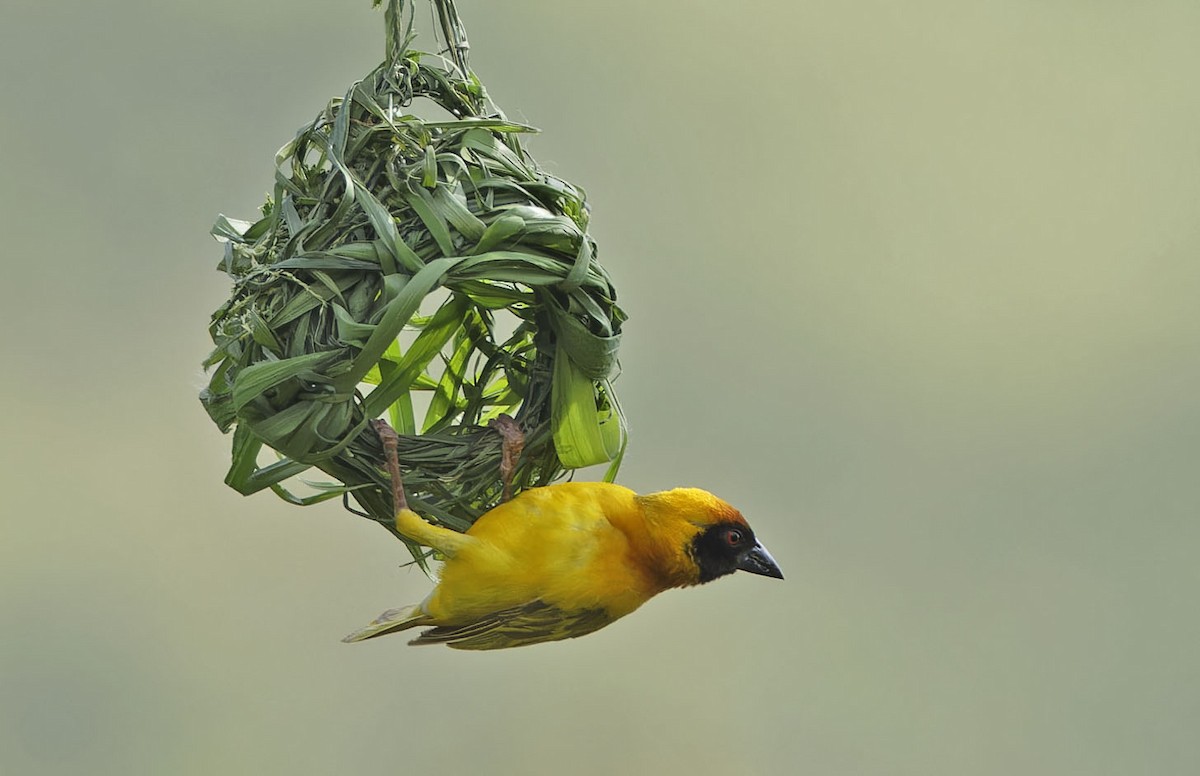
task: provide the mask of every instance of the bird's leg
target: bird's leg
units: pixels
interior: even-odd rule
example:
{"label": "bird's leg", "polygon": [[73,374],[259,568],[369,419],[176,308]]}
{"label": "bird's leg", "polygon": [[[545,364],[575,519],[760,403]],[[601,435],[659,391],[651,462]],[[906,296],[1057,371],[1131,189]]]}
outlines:
{"label": "bird's leg", "polygon": [[376,419],[372,421],[372,425],[382,444],[385,455],[385,462],[391,479],[394,513],[398,514],[402,511],[409,509],[404,489],[398,461],[398,435],[388,422],[382,419]]}
{"label": "bird's leg", "polygon": [[427,522],[409,508],[402,481],[398,458],[398,434],[384,419],[372,420],[372,426],[379,437],[384,449],[385,461],[391,480],[394,510],[394,526],[396,531],[406,538],[418,544],[433,548],[447,557],[452,557],[463,547],[472,541],[471,537]]}
{"label": "bird's leg", "polygon": [[489,427],[497,431],[502,436],[502,459],[500,465],[500,471],[503,483],[503,501],[508,501],[511,497],[512,480],[518,460],[523,450],[525,439],[524,434],[517,422],[510,415],[502,414],[488,422]]}

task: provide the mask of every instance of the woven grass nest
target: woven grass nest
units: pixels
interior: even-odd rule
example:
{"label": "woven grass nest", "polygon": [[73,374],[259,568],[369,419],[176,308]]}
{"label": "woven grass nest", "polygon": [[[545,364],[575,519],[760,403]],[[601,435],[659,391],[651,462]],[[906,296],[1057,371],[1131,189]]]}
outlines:
{"label": "woven grass nest", "polygon": [[[226,247],[220,268],[234,280],[231,296],[212,316],[210,331],[216,349],[204,364],[213,371],[200,400],[221,431],[234,430],[228,485],[246,494],[269,488],[292,503],[309,504],[339,496],[356,501],[366,515],[392,528],[390,489],[379,440],[368,422],[385,416],[400,434],[399,458],[413,508],[455,530],[465,530],[500,498],[501,437],[486,424],[501,413],[512,414],[527,436],[513,479],[514,490],[547,484],[575,468],[620,459],[625,428],[611,385],[623,316],[587,231],[589,213],[581,190],[542,171],[519,142],[532,128],[505,120],[467,64],[467,40],[452,0],[433,0],[445,53],[437,55],[412,50],[413,6],[403,0],[388,0],[385,12],[387,54],[385,62],[334,100],[276,154],[276,184],[256,223],[220,217],[212,232]],[[292,483],[313,467],[324,475],[305,496]],[[421,106],[446,115],[420,118]]]}

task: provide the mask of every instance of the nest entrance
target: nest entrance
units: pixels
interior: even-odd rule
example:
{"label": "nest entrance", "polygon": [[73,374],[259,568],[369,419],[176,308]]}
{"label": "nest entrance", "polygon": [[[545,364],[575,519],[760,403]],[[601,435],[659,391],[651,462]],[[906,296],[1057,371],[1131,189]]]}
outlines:
{"label": "nest entrance", "polygon": [[[234,430],[229,484],[244,494],[267,488],[297,504],[339,496],[351,497],[373,518],[390,527],[392,516],[382,449],[368,422],[383,415],[400,434],[399,457],[413,507],[461,531],[500,497],[500,438],[486,423],[503,412],[514,416],[526,435],[526,447],[513,476],[515,490],[547,484],[574,468],[619,459],[626,432],[610,383],[624,317],[588,232],[588,211],[582,190],[543,171],[520,143],[530,127],[506,120],[467,65],[465,33],[451,0],[433,0],[447,57],[411,50],[413,7],[402,0],[389,0],[386,10],[387,59],[332,102],[276,154],[276,186],[256,223],[220,217],[212,233],[226,245],[220,268],[233,279],[233,293],[212,317],[211,381],[200,399],[222,431]],[[315,467],[336,481],[306,499],[289,492],[284,481]],[[410,106],[429,100],[444,112],[431,120],[416,115]],[[262,466],[258,454],[268,447],[279,459]]]}

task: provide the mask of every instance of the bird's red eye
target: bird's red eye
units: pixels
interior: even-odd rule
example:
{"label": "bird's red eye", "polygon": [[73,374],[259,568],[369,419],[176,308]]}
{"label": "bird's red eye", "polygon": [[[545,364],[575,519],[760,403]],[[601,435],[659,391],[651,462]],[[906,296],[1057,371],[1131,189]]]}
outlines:
{"label": "bird's red eye", "polygon": [[726,537],[727,543],[731,546],[736,546],[742,542],[743,536],[741,532],[735,529],[736,530],[731,530],[726,533]]}

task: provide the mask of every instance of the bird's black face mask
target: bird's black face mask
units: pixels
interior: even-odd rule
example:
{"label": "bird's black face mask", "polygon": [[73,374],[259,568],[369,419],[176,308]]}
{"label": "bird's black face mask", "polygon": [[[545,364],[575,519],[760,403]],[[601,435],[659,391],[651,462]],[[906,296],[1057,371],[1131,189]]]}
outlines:
{"label": "bird's black face mask", "polygon": [[752,530],[743,524],[729,523],[719,523],[709,527],[693,539],[690,548],[691,554],[700,570],[699,582],[704,583],[740,570],[759,575],[783,579],[781,570],[764,546],[756,540]]}

